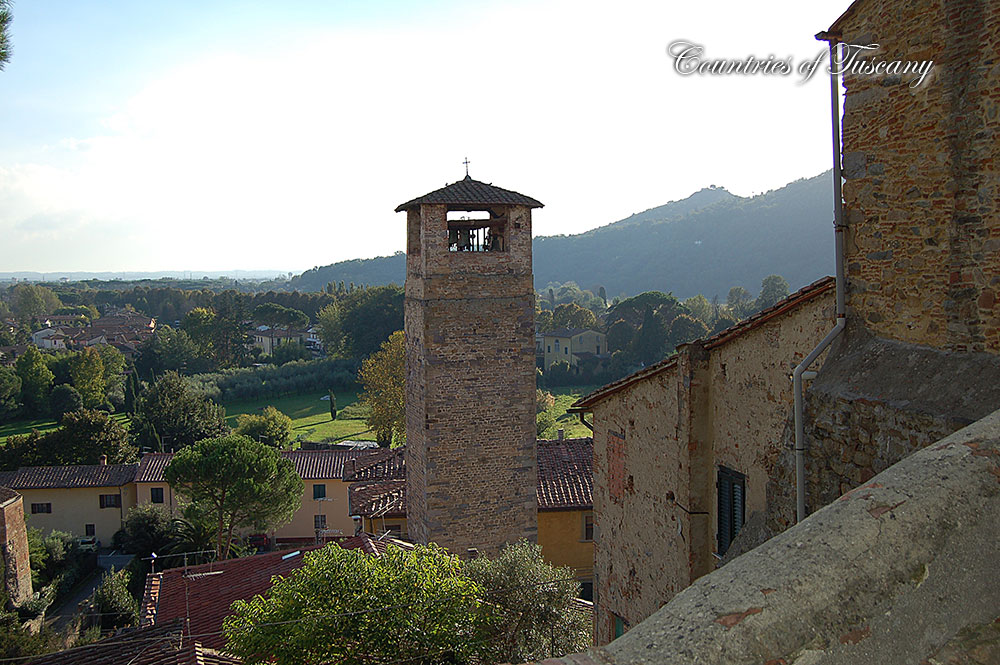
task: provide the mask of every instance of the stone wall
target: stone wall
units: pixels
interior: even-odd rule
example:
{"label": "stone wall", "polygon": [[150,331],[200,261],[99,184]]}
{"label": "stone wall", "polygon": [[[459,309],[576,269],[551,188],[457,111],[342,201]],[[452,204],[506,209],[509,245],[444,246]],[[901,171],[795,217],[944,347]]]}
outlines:
{"label": "stone wall", "polygon": [[997,135],[997,118],[1000,111],[1000,69],[996,55],[1000,47],[1000,3],[990,0],[914,0],[903,7],[897,0],[867,0],[839,21],[844,43],[879,44],[880,59],[934,60],[931,78],[912,87],[910,78],[844,75],[846,94],[843,130],[844,201],[848,227],[846,260],[849,314],[856,314],[874,333],[888,338],[950,350],[1000,352],[1000,217],[1000,180],[997,173],[1000,139]]}
{"label": "stone wall", "polygon": [[423,205],[418,212],[408,212],[409,244],[418,234],[421,248],[409,254],[404,313],[407,357],[407,495],[409,536],[420,543],[434,542],[462,556],[472,546],[484,554],[493,554],[506,543],[522,538],[537,540],[534,313],[530,237],[530,210],[522,206],[509,206],[507,252],[449,252],[445,205]]}
{"label": "stone wall", "polygon": [[594,404],[594,502],[598,532],[595,550],[595,577],[598,644],[611,640],[615,614],[631,626],[639,623],[694,580],[714,569],[718,515],[716,478],[720,464],[746,475],[746,513],[767,513],[767,484],[779,463],[792,405],[791,371],[833,326],[835,297],[832,280],[803,291],[760,318],[741,325],[729,333],[681,347],[676,358],[642,378],[627,383]]}
{"label": "stone wall", "polygon": [[19,494],[6,488],[0,488],[0,542],[2,546],[3,571],[5,588],[10,604],[17,605],[32,597],[32,588],[28,545],[22,499]]}

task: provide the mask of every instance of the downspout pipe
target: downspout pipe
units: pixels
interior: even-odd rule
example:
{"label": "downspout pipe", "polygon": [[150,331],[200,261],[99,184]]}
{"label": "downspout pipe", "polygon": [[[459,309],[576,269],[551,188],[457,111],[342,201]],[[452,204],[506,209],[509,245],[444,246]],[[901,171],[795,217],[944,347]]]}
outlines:
{"label": "downspout pipe", "polygon": [[841,166],[840,112],[839,107],[839,77],[834,68],[839,42],[838,38],[827,33],[820,33],[815,37],[829,42],[833,168],[836,281],[836,325],[793,371],[794,421],[794,444],[796,479],[796,523],[806,518],[806,479],[805,460],[806,444],[804,432],[804,410],[803,375],[817,358],[846,327],[844,259],[844,234],[846,227],[843,214]]}

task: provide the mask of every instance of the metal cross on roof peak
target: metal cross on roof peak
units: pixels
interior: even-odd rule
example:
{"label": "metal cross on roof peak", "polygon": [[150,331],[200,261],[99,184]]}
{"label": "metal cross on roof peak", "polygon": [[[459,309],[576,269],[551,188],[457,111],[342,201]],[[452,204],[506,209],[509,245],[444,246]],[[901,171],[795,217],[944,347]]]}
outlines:
{"label": "metal cross on roof peak", "polygon": [[463,162],[466,172],[466,177],[469,177],[469,166],[470,162],[467,157],[466,157]]}

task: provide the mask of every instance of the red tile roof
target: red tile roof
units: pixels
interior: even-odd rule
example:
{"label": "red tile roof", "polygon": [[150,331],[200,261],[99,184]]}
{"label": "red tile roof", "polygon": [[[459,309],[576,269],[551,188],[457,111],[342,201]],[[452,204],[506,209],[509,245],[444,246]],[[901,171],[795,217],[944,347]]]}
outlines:
{"label": "red tile roof", "polygon": [[349,538],[339,541],[339,545],[342,549],[349,550],[360,550],[370,555],[381,556],[390,545],[404,549],[411,550],[414,548],[414,544],[388,537],[380,538],[366,532],[362,532]]}
{"label": "red tile roof", "polygon": [[[716,348],[741,335],[766,323],[772,319],[785,313],[835,288],[835,278],[827,276],[806,286],[769,307],[751,316],[716,334],[695,342],[703,345],[707,349]],[[589,411],[596,404],[625,388],[639,381],[662,372],[676,365],[677,355],[673,354],[669,357],[623,378],[610,383],[594,391],[578,400],[569,408],[569,412]]]}
{"label": "red tile roof", "polygon": [[159,626],[125,630],[92,644],[37,657],[28,663],[41,665],[239,665],[240,660],[205,647],[201,641],[183,637],[183,621],[179,619]]}
{"label": "red tile roof", "polygon": [[90,465],[21,467],[15,471],[0,472],[0,485],[18,490],[61,488],[108,487],[120,487],[134,480],[138,464],[110,464],[108,465]]}
{"label": "red tile roof", "polygon": [[173,456],[171,453],[146,453],[140,460],[135,478],[135,482],[165,482],[163,473]]}
{"label": "red tile roof", "polygon": [[[591,510],[593,505],[592,491],[593,481],[593,443],[591,438],[574,438],[561,440],[539,440],[537,444],[538,466],[538,483],[536,491],[539,510]],[[406,513],[406,494],[405,479],[394,478],[385,480],[354,482],[349,489],[350,514],[368,517],[404,517]]]}
{"label": "red tile roof", "polygon": [[[340,479],[344,476],[345,466],[348,460],[366,458],[378,452],[380,449],[355,449],[304,450],[282,451],[281,455],[293,462],[296,471],[303,480],[323,480]],[[166,482],[163,473],[172,458],[171,453],[146,453],[140,462],[135,482]]]}
{"label": "red tile roof", "polygon": [[406,517],[406,479],[389,479],[391,480],[361,482],[352,484],[349,489],[349,509],[351,515],[362,515],[370,518],[375,517]]}
{"label": "red tile roof", "polygon": [[576,438],[561,440],[538,440],[538,481],[537,494],[539,510],[590,510],[593,505],[592,489],[593,483],[593,442],[591,438]]}
{"label": "red tile roof", "polygon": [[147,591],[152,595],[143,599],[143,608],[151,611],[153,624],[158,625],[178,619],[189,619],[188,633],[197,636],[208,648],[221,649],[225,643],[225,638],[221,633],[223,620],[230,615],[230,606],[237,600],[249,599],[270,589],[275,576],[284,576],[303,565],[305,552],[318,549],[318,545],[290,552],[281,551],[182,568],[175,568],[152,574],[159,577],[158,589],[147,583]]}
{"label": "red tile roof", "polygon": [[464,179],[399,205],[394,212],[398,212],[425,204],[445,204],[453,206],[459,206],[466,205],[479,206],[490,204],[511,205],[522,205],[532,208],[541,208],[543,204],[532,198],[516,192],[496,187],[490,184],[477,181],[467,175]]}
{"label": "red tile roof", "polygon": [[343,480],[351,482],[356,481],[386,479],[400,479],[405,478],[405,448],[400,447],[393,449],[375,449],[368,456],[360,457],[346,463]]}

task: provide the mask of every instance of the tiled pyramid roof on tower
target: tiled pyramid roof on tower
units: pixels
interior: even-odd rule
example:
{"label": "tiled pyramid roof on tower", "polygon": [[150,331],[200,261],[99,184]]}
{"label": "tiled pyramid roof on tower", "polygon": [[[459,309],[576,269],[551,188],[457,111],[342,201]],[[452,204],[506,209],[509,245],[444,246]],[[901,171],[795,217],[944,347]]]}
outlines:
{"label": "tiled pyramid roof on tower", "polygon": [[394,211],[399,212],[425,204],[445,204],[450,206],[511,205],[522,205],[532,208],[540,208],[544,205],[535,199],[516,192],[504,189],[466,177],[461,180],[402,204],[397,207]]}

